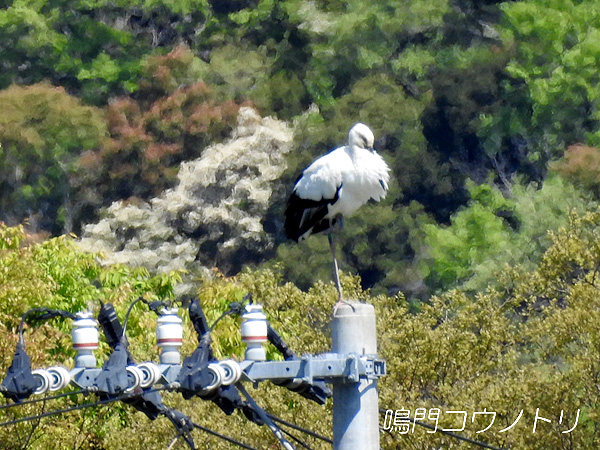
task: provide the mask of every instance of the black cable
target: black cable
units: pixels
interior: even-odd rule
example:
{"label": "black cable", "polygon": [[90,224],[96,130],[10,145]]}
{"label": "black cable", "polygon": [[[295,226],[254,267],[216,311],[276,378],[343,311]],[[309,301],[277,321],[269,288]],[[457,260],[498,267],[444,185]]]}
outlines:
{"label": "black cable", "polygon": [[80,404],[69,408],[55,410],[33,416],[28,416],[4,422],[0,422],[0,426],[8,426],[13,424],[35,420],[55,415],[67,413],[73,411],[95,406],[107,404],[112,402],[124,400],[137,397],[144,393],[168,389],[169,387],[152,388],[139,393],[128,393],[116,397],[100,400],[96,402]]}
{"label": "black cable", "polygon": [[281,431],[293,440],[303,447],[309,450],[312,450],[312,448],[307,444],[303,441],[288,431],[284,429],[281,429]]}
{"label": "black cable", "polygon": [[[489,444],[466,437],[449,431],[445,431],[437,428],[433,426],[409,417],[407,419],[420,426],[427,428],[431,430],[435,430],[440,433],[469,443],[475,445],[492,450],[504,450],[500,448],[493,446]],[[387,410],[380,407],[379,412],[385,414]]]}
{"label": "black cable", "polygon": [[92,393],[89,389],[82,389],[80,390],[67,392],[48,397],[39,398],[20,402],[11,403],[3,405],[0,405],[0,410],[6,409],[17,406],[21,406],[29,404],[52,400],[72,395]]}
{"label": "black cable", "polygon": [[315,438],[322,440],[331,444],[333,444],[333,440],[326,437],[318,434],[312,431],[286,421],[268,412],[267,415],[270,419],[283,425],[289,427],[307,434]]}
{"label": "black cable", "polygon": [[161,301],[153,301],[151,302],[146,300],[142,297],[139,297],[131,303],[127,311],[124,322],[123,327],[123,333],[121,339],[124,339],[126,330],[130,315],[131,312],[135,304],[142,302],[147,305],[149,309],[159,315],[159,309],[165,307],[169,307],[169,303]]}
{"label": "black cable", "polygon": [[169,446],[167,450],[170,450],[177,441],[179,438],[183,438],[186,443],[191,450],[197,450],[194,444],[194,443],[191,439],[191,437],[184,432],[179,432],[175,437]]}
{"label": "black cable", "polygon": [[232,314],[231,310],[226,310],[228,311],[223,312],[213,323],[210,327],[208,332],[214,331],[213,330],[219,321],[228,315]]}
{"label": "black cable", "polygon": [[[113,398],[103,399],[96,402],[76,405],[72,407],[58,410],[55,410],[33,416],[29,416],[0,423],[0,426],[8,426],[23,422],[35,420],[39,420],[46,417],[67,413],[73,411],[106,404],[117,401],[127,400],[132,398],[139,397],[143,394],[163,390],[168,390],[172,388],[169,386],[164,386],[140,392],[124,394]],[[183,432],[181,432],[178,437],[183,437],[186,443],[190,448],[192,450],[196,450],[193,440]],[[47,400],[77,393],[73,392],[65,393],[54,397],[34,400],[37,401]],[[19,403],[9,406],[22,405],[22,403]],[[33,401],[27,402],[32,404]],[[89,391],[81,391],[85,393]]]}
{"label": "black cable", "polygon": [[294,450],[294,447],[287,440],[283,435],[280,429],[273,422],[268,416],[266,412],[260,407],[250,395],[240,381],[236,385],[238,389],[246,398],[248,402],[261,419],[264,422],[286,450]]}
{"label": "black cable", "polygon": [[226,441],[234,444],[246,449],[251,450],[258,450],[255,448],[238,441],[234,439],[223,435],[219,433],[208,428],[202,426],[195,423],[193,423],[193,426],[205,432],[220,438]]}
{"label": "black cable", "polygon": [[124,398],[119,398],[100,400],[96,402],[77,405],[72,407],[58,410],[51,411],[33,416],[29,416],[16,419],[9,421],[4,422],[0,422],[0,426],[6,426],[13,425],[17,423],[25,422],[39,419],[47,417],[54,415],[64,414],[69,412],[86,408],[105,404],[116,401],[119,401],[128,397],[122,397]]}
{"label": "black cable", "polygon": [[145,301],[144,300],[141,296],[131,303],[127,311],[124,322],[123,327],[123,332],[121,338],[121,343],[125,343],[126,330],[131,312],[135,304],[136,304],[141,301]]}
{"label": "black cable", "polygon": [[[16,419],[10,421],[0,422],[0,426],[7,426],[29,421],[36,420],[73,411],[106,404],[113,402],[130,399],[141,395],[141,393],[128,393],[117,397],[100,400],[95,402],[76,405],[72,407],[50,411],[37,415],[24,417]],[[194,427],[232,443],[249,450],[258,450],[254,448],[226,436],[220,434],[210,429],[197,424],[193,423]],[[26,402],[5,405],[5,407],[20,406],[29,403],[48,400],[74,394],[89,392],[86,390],[82,390],[62,394],[52,397],[48,397],[41,399],[37,399]],[[147,393],[152,391],[167,390],[171,388],[167,386],[146,390],[142,393]],[[179,437],[183,437],[190,448],[195,450],[193,444],[188,440],[184,434],[180,434]]]}
{"label": "black cable", "polygon": [[38,308],[32,308],[25,312],[21,317],[21,321],[19,327],[19,342],[24,343],[23,337],[24,325],[30,315],[34,313],[40,313],[39,316],[34,318],[34,320],[46,320],[50,318],[58,317],[62,317],[69,318],[75,321],[76,317],[74,314],[67,311],[42,307]]}
{"label": "black cable", "polygon": [[196,450],[195,444],[194,443],[189,433],[182,432],[181,435],[181,436],[184,440],[188,446],[191,450]]}
{"label": "black cable", "polygon": [[229,304],[229,309],[222,313],[213,323],[209,328],[209,332],[211,332],[220,320],[226,316],[235,314],[240,315],[244,312],[246,302],[252,303],[252,298],[251,294],[246,294],[248,295],[244,296],[241,302],[233,302]]}

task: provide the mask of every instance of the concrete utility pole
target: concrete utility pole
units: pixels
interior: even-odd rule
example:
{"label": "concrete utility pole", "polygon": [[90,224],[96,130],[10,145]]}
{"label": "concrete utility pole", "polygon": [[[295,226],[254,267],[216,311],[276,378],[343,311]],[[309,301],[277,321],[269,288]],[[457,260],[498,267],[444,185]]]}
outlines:
{"label": "concrete utility pole", "polygon": [[[333,383],[333,450],[380,450],[379,422],[377,379],[361,378],[357,382],[342,381]],[[376,356],[377,352],[375,311],[373,305],[351,301],[345,302],[334,310],[332,325],[332,353],[349,354],[354,353],[360,356],[372,355]]]}

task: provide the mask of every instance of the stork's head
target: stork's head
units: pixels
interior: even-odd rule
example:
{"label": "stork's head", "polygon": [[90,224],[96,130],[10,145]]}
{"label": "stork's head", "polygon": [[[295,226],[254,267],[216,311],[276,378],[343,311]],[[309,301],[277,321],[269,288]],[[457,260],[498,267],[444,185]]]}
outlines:
{"label": "stork's head", "polygon": [[366,125],[361,123],[357,123],[350,129],[348,138],[350,147],[364,149],[368,150],[373,151],[374,137],[373,133]]}

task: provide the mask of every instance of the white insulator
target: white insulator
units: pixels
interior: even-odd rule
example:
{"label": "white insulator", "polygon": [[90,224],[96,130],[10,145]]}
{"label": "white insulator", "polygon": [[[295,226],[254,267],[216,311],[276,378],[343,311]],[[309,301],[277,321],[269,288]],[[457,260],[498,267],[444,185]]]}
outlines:
{"label": "white insulator", "polygon": [[223,384],[223,380],[226,376],[225,371],[219,364],[215,363],[210,363],[207,368],[207,369],[212,376],[212,382],[201,390],[200,395],[207,394],[221,386]]}
{"label": "white insulator", "polygon": [[144,376],[141,370],[137,367],[133,365],[128,365],[130,366],[126,366],[126,371],[128,372],[128,376],[129,382],[128,387],[124,391],[125,393],[129,393],[140,387],[141,387],[141,383]]}
{"label": "white insulator", "polygon": [[164,308],[161,312],[161,316],[158,318],[156,331],[157,339],[157,344],[162,350],[160,360],[162,364],[180,364],[181,360],[179,349],[182,345],[183,339],[183,326],[181,318],[177,314],[177,308]]}
{"label": "white insulator", "polygon": [[157,383],[160,379],[162,374],[159,367],[155,363],[151,362],[145,362],[137,365],[137,367],[141,372],[143,376],[139,386],[142,388],[147,388]]}
{"label": "white insulator", "polygon": [[69,372],[66,368],[59,366],[55,366],[47,369],[47,371],[51,377],[51,383],[49,387],[49,391],[57,391],[63,389],[68,386],[71,381],[71,376]]}
{"label": "white insulator", "polygon": [[32,371],[32,373],[34,379],[38,385],[36,389],[34,390],[34,394],[41,394],[45,393],[49,390],[51,383],[51,376],[47,370],[41,369],[36,369]]}
{"label": "white insulator", "polygon": [[72,336],[73,346],[77,352],[75,367],[80,368],[92,368],[96,367],[96,359],[93,354],[93,350],[97,349],[99,340],[98,329],[98,325],[90,312],[80,312],[76,314],[77,319],[73,323]]}
{"label": "white insulator", "polygon": [[247,346],[245,357],[247,360],[262,361],[266,360],[266,353],[263,344],[267,342],[267,321],[261,305],[254,304],[246,306],[246,311],[242,316],[241,332],[243,341]]}
{"label": "white insulator", "polygon": [[218,363],[224,370],[225,374],[222,384],[225,385],[231,385],[236,383],[240,379],[242,374],[242,370],[240,366],[236,361],[232,360],[225,360]]}

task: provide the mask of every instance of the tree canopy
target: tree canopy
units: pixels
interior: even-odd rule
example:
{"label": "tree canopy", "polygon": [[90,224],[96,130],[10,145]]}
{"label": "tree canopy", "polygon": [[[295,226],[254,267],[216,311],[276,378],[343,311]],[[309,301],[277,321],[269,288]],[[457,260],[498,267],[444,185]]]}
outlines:
{"label": "tree canopy", "polygon": [[[596,213],[571,214],[567,223],[549,237],[549,244],[536,265],[508,264],[499,271],[495,287],[478,293],[452,289],[433,297],[416,312],[403,296],[374,295],[362,290],[358,277],[342,277],[346,297],[371,302],[376,307],[379,353],[387,360],[388,374],[380,382],[380,406],[387,409],[438,408],[442,411],[463,410],[471,414],[484,408],[497,414],[493,429],[477,435],[487,424],[478,422],[466,429],[464,435],[504,448],[596,448],[600,438],[597,431],[600,322],[597,305],[600,215]],[[79,251],[71,238],[56,238],[40,244],[27,244],[22,229],[1,228],[0,254],[1,284],[0,334],[4,357],[0,362],[0,373],[5,373],[16,341],[15,330],[20,312],[34,306],[60,307],[74,312],[82,308],[99,308],[98,299],[113,302],[121,316],[136,296],[170,299],[178,274],[150,277],[147,272],[119,265],[102,268],[92,255]],[[234,278],[219,277],[203,280],[196,293],[211,323],[234,302],[251,292],[255,301],[263,305],[273,327],[278,330],[293,350],[299,353],[318,353],[328,351],[330,310],[338,295],[332,283],[318,283],[306,292],[283,280],[281,274],[270,270],[246,271]],[[144,415],[123,404],[64,415],[54,421],[43,421],[34,426],[22,424],[0,429],[3,441],[13,448],[62,448],[66,445],[76,445],[80,448],[133,448],[168,445],[175,433],[165,421],[152,422]],[[254,394],[262,406],[278,416],[330,437],[331,404],[321,407],[277,386],[262,385]],[[240,413],[227,417],[217,407],[198,398],[187,402],[171,393],[164,398],[169,405],[181,409],[197,423],[216,429],[258,448],[273,440],[266,428],[248,424]],[[26,329],[26,341],[34,366],[72,363],[73,354],[65,324]],[[140,360],[156,359],[157,352],[150,332],[155,319],[141,308],[134,308],[127,334],[134,356]],[[409,434],[383,433],[383,448],[403,448],[408,441],[414,448],[458,447],[461,442],[418,428]],[[228,318],[219,323],[212,335],[216,357],[243,357],[238,319]],[[34,405],[0,413],[2,420],[38,412]],[[195,346],[194,332],[186,318],[186,338],[182,353],[189,354]],[[215,448],[229,448],[227,443],[198,434],[196,440]],[[538,422],[538,433],[531,433],[536,411],[551,423]],[[514,423],[523,410],[521,422],[508,432],[499,432]],[[448,428],[455,425],[447,416],[438,426]],[[98,357],[106,357],[107,345],[102,345]],[[272,347],[268,349],[269,358],[279,357]],[[316,440],[313,448],[328,448]],[[61,400],[52,402],[58,405],[70,404]],[[31,433],[35,438],[24,445]],[[568,435],[561,433],[574,427]]]}
{"label": "tree canopy", "polygon": [[[551,167],[583,191],[595,188],[574,173],[574,159],[561,161],[567,148],[596,148],[598,121],[595,43],[597,0],[560,2],[421,0],[409,2],[390,0],[373,5],[360,2],[310,2],[302,0],[240,2],[216,1],[162,2],[44,2],[10,1],[0,15],[1,56],[0,87],[6,105],[0,138],[3,148],[1,219],[13,225],[27,219],[34,231],[81,233],[84,225],[98,220],[104,209],[117,200],[150,200],[175,185],[180,163],[200,157],[205,147],[231,138],[239,106],[253,105],[264,116],[271,115],[294,124],[295,148],[286,158],[288,169],[279,182],[263,227],[281,246],[277,260],[291,280],[308,287],[326,267],[298,274],[287,254],[308,258],[309,247],[291,248],[283,240],[281,217],[287,193],[299,171],[315,157],[343,143],[349,126],[360,120],[375,131],[377,148],[392,167],[394,180],[387,201],[361,212],[347,234],[369,237],[364,243],[347,241],[343,249],[345,268],[361,275],[364,286],[424,298],[437,288],[421,269],[430,251],[425,225],[444,226],[471,200],[469,183],[495,185],[510,204],[517,185],[542,187]],[[272,252],[266,250],[264,259],[254,253],[233,266],[271,264]]]}

